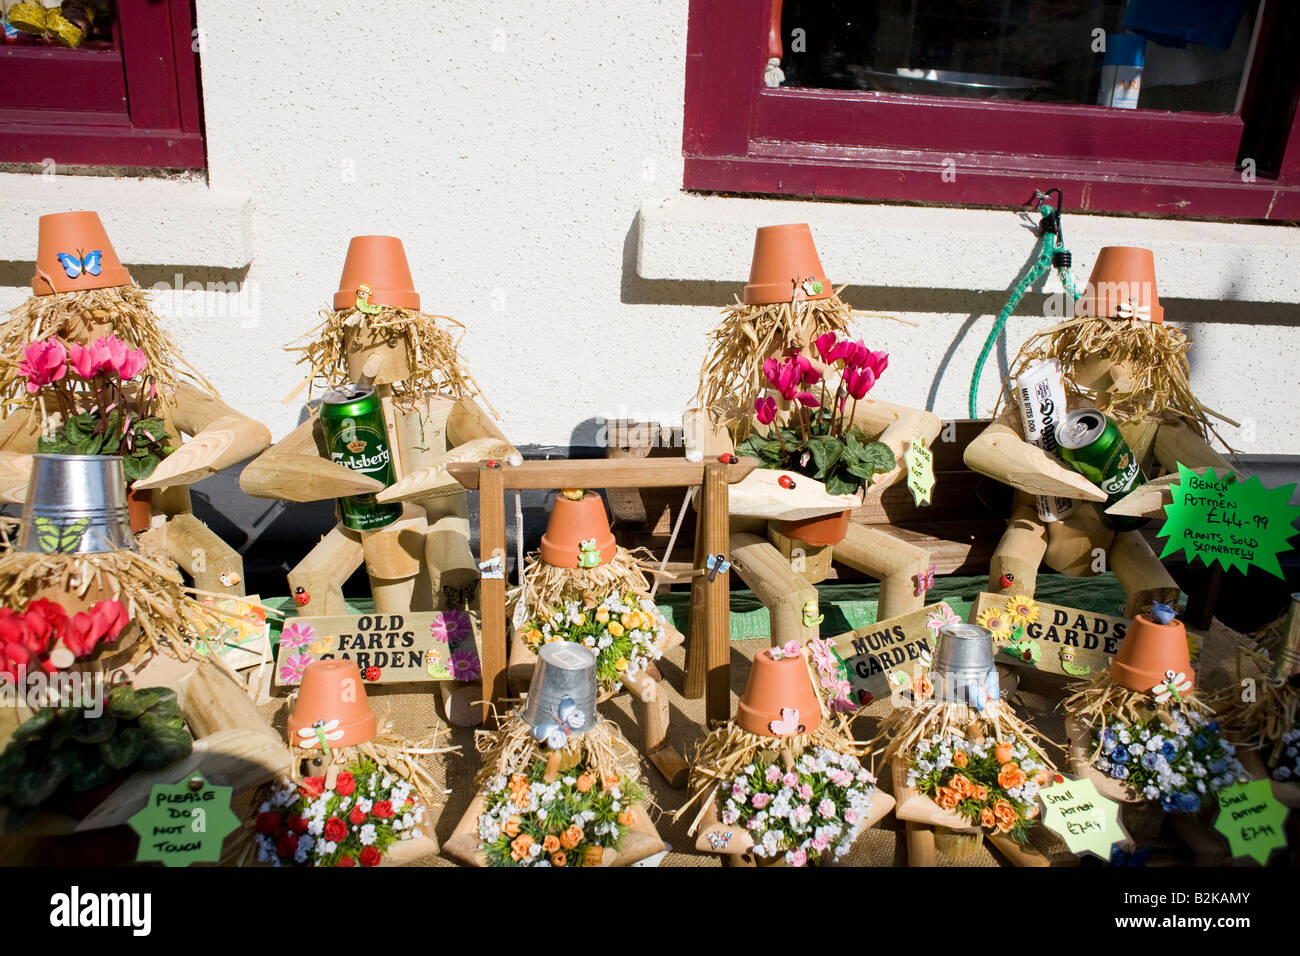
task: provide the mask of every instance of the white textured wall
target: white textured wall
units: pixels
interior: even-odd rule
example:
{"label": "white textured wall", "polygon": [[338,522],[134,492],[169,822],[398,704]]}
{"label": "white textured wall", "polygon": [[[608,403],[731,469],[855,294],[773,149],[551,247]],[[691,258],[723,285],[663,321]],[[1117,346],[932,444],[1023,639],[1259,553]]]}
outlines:
{"label": "white textured wall", "polygon": [[[146,281],[232,281],[246,277],[242,293],[188,292],[162,303],[188,354],[237,406],[283,435],[296,423],[300,405],[280,402],[301,378],[281,346],[312,327],[335,288],[349,236],[374,231],[402,236],[427,310],[452,315],[470,328],[462,352],[516,442],[534,444],[592,443],[595,419],[624,416],[675,420],[693,391],[708,329],[748,270],[747,232],[754,216],[818,222],[849,206],[722,199],[716,221],[655,233],[676,258],[643,247],[638,211],[658,229],[653,212],[679,196],[687,0],[396,2],[353,2],[335,11],[305,0],[198,1],[209,167],[209,183],[4,176],[0,226],[0,307],[22,301],[19,284],[34,253],[37,214],[71,208],[100,208],[120,256]],[[823,241],[826,265],[856,307],[893,311],[922,323],[920,331],[872,320],[862,328],[871,343],[895,354],[879,395],[963,417],[970,367],[993,316],[977,314],[964,340],[957,338],[973,312],[993,313],[1033,240],[1006,212],[1000,234],[1009,253],[989,255],[997,236],[963,242],[964,213],[927,210],[931,227],[951,227],[952,241],[933,262],[934,289],[897,277],[922,254],[899,238],[896,212],[876,210],[896,231],[873,234],[871,220]],[[1270,226],[1258,240],[1229,226],[1172,224],[1186,259],[1232,276],[1249,244],[1277,245],[1269,275],[1216,291],[1193,283],[1180,293],[1178,276],[1159,263],[1162,299],[1186,297],[1197,340],[1195,382],[1211,405],[1258,421],[1252,442],[1236,436],[1246,451],[1300,453],[1300,423],[1294,398],[1299,347],[1296,230]],[[1039,322],[1016,317],[1008,329],[1011,351]],[[736,243],[730,267],[711,263],[723,235]],[[1150,225],[1112,219],[1119,242],[1130,224],[1139,233]],[[989,371],[982,404],[991,403],[995,378]]]}

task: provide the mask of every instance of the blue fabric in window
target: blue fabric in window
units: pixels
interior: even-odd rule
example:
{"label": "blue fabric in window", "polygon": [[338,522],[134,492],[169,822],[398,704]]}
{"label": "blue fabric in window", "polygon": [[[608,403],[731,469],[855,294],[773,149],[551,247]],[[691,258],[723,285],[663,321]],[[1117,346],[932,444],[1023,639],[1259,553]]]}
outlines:
{"label": "blue fabric in window", "polygon": [[1245,6],[1245,0],[1131,0],[1123,21],[1124,27],[1166,47],[1185,48],[1190,42],[1218,49],[1228,49],[1231,45]]}

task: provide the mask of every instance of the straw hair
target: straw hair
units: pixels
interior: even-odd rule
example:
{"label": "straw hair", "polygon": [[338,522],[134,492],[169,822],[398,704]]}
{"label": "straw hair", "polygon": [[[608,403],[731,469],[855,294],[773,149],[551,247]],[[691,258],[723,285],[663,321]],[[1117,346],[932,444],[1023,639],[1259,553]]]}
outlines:
{"label": "straw hair", "polygon": [[[1050,357],[1059,361],[1066,387],[1087,399],[1100,411],[1119,422],[1150,421],[1172,423],[1185,422],[1203,436],[1211,433],[1220,438],[1209,422],[1211,416],[1233,425],[1238,424],[1203,405],[1191,391],[1188,353],[1193,343],[1185,331],[1166,324],[1115,318],[1081,317],[1071,319],[1031,336],[1022,347],[1013,366],[1011,378],[1020,377],[1029,366]],[[1108,357],[1114,365],[1123,366],[1131,378],[1102,393],[1082,386],[1077,379],[1083,363],[1101,356]],[[1010,398],[1005,389],[999,403]]]}
{"label": "straw hair", "polygon": [[769,752],[775,760],[784,752],[795,758],[811,748],[826,748],[836,752],[860,756],[863,746],[852,739],[848,729],[849,719],[837,714],[824,720],[810,733],[776,737],[754,734],[742,728],[732,720],[715,730],[705,738],[689,761],[691,768],[688,783],[689,799],[674,814],[674,820],[680,819],[695,804],[702,803],[688,832],[693,835],[699,821],[722,787],[762,753]]}
{"label": "straw hair", "polygon": [[481,756],[481,767],[475,779],[476,790],[481,793],[487,789],[490,780],[498,774],[525,773],[537,760],[549,761],[557,754],[560,763],[573,767],[585,757],[589,767],[602,777],[613,775],[642,782],[638,753],[612,722],[598,717],[593,725],[582,733],[571,736],[562,751],[553,751],[533,737],[532,728],[523,718],[521,710],[517,709],[509,714],[496,731],[475,731],[475,748]]}
{"label": "straw hair", "polygon": [[[1181,705],[1171,699],[1159,704],[1152,693],[1130,690],[1114,682],[1107,671],[1102,671],[1085,680],[1071,683],[1067,689],[1075,691],[1062,704],[1065,710],[1096,729],[1103,736],[1109,722],[1120,722],[1129,726],[1147,721],[1155,717],[1168,726],[1173,727],[1173,710],[1178,707],[1187,712],[1207,717],[1214,712],[1193,690],[1180,693]],[[1100,736],[1093,757],[1100,753],[1101,744]]]}
{"label": "straw hair", "polygon": [[599,603],[611,594],[631,592],[648,596],[649,584],[639,562],[654,557],[644,547],[634,552],[619,546],[611,560],[593,568],[561,568],[541,561],[538,553],[531,553],[526,560],[525,584],[522,592],[517,592],[515,601],[522,599],[530,615],[538,613],[541,608],[556,609],[571,601]]}
{"label": "straw hair", "polygon": [[[394,399],[410,401],[429,392],[460,399],[481,395],[481,387],[459,361],[458,347],[466,327],[453,319],[416,310],[384,307],[375,315],[368,315],[353,307],[338,311],[326,309],[320,312],[322,323],[305,335],[299,344],[287,346],[286,351],[302,354],[296,364],[307,364],[309,371],[309,398],[312,387],[337,388],[350,383],[346,354],[345,338],[352,328],[363,326],[367,331],[400,337],[410,344],[412,355],[412,374],[406,381],[391,383]],[[461,330],[455,339],[449,330],[439,325],[439,319]]]}
{"label": "straw hair", "polygon": [[826,299],[767,304],[743,304],[739,299],[723,310],[721,322],[711,331],[709,352],[701,369],[699,386],[695,401],[699,407],[711,411],[740,440],[748,429],[753,412],[753,403],[763,389],[762,365],[767,358],[807,347],[818,337],[828,332],[841,336],[847,334],[852,325],[855,313],[838,295],[842,287]]}
{"label": "straw hair", "polygon": [[18,611],[44,591],[65,592],[83,598],[96,587],[122,600],[133,623],[139,626],[141,637],[136,646],[133,661],[142,658],[146,652],[160,651],[164,644],[179,660],[188,661],[194,642],[203,640],[202,636],[240,615],[203,604],[186,593],[180,572],[170,559],[155,552],[124,550],[100,553],[72,554],[44,554],[9,552],[0,557],[0,603]]}
{"label": "straw hair", "polygon": [[27,393],[18,366],[27,344],[54,336],[66,342],[81,341],[97,326],[108,324],[117,336],[145,353],[147,373],[154,377],[163,393],[168,393],[176,388],[178,374],[190,379],[215,396],[217,390],[184,359],[174,338],[162,328],[161,320],[152,308],[149,293],[134,284],[124,286],[34,295],[11,311],[0,331],[0,399],[8,405],[29,403],[35,399]]}
{"label": "straw hair", "polygon": [[[1266,764],[1271,769],[1276,763],[1284,748],[1282,736],[1296,728],[1300,715],[1300,690],[1289,681],[1270,677],[1271,659],[1263,653],[1238,647],[1237,679],[1209,697],[1209,702],[1218,715],[1218,719],[1226,734],[1239,746],[1262,751],[1267,748]],[[1254,700],[1243,700],[1242,683],[1246,678],[1253,679],[1255,686]],[[1243,659],[1252,666],[1253,674],[1244,674]]]}
{"label": "straw hair", "polygon": [[877,735],[868,744],[873,747],[884,742],[883,757],[887,760],[896,755],[909,755],[922,739],[958,735],[970,741],[991,738],[999,741],[1012,737],[1022,738],[1048,768],[1055,769],[1053,761],[1045,753],[1033,729],[1017,717],[1008,703],[1001,700],[987,701],[982,712],[965,703],[935,701],[932,697],[915,706],[896,707],[880,724]]}

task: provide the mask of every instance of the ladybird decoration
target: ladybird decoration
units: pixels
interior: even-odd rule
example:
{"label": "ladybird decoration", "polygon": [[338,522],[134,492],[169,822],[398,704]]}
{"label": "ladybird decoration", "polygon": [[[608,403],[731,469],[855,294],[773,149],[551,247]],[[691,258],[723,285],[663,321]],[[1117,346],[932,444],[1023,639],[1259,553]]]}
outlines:
{"label": "ladybird decoration", "polygon": [[859,702],[862,706],[866,706],[872,703],[874,698],[872,693],[864,689],[859,689],[857,693]]}
{"label": "ladybird decoration", "polygon": [[381,669],[377,666],[371,665],[366,668],[364,672],[365,679],[369,681],[378,681],[381,675]]}
{"label": "ladybird decoration", "polygon": [[1004,590],[1010,589],[1013,585],[1015,580],[1014,576],[1011,572],[1007,572],[1000,576],[1000,587]]}
{"label": "ladybird decoration", "polygon": [[729,453],[720,454],[718,459],[721,463],[730,465],[738,463],[739,459],[736,455]]}
{"label": "ladybird decoration", "polygon": [[795,481],[788,475],[782,475],[778,480],[779,485],[787,490],[791,490],[795,488]]}
{"label": "ladybird decoration", "polygon": [[310,596],[303,586],[296,586],[294,593],[294,600],[298,606],[306,606],[310,601]]}

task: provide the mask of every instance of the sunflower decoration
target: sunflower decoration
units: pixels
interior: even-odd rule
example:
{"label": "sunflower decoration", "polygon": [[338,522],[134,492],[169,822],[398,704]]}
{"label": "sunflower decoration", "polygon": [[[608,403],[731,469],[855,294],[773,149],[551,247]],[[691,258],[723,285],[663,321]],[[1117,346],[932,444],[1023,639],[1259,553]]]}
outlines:
{"label": "sunflower decoration", "polygon": [[1008,640],[1017,625],[1012,619],[1006,608],[990,607],[982,611],[977,618],[977,623],[990,631],[995,642]]}
{"label": "sunflower decoration", "polygon": [[1036,603],[1030,595],[1020,594],[1009,598],[1005,606],[1005,614],[1009,619],[1013,628],[1023,628],[1038,621],[1039,616],[1039,609]]}

